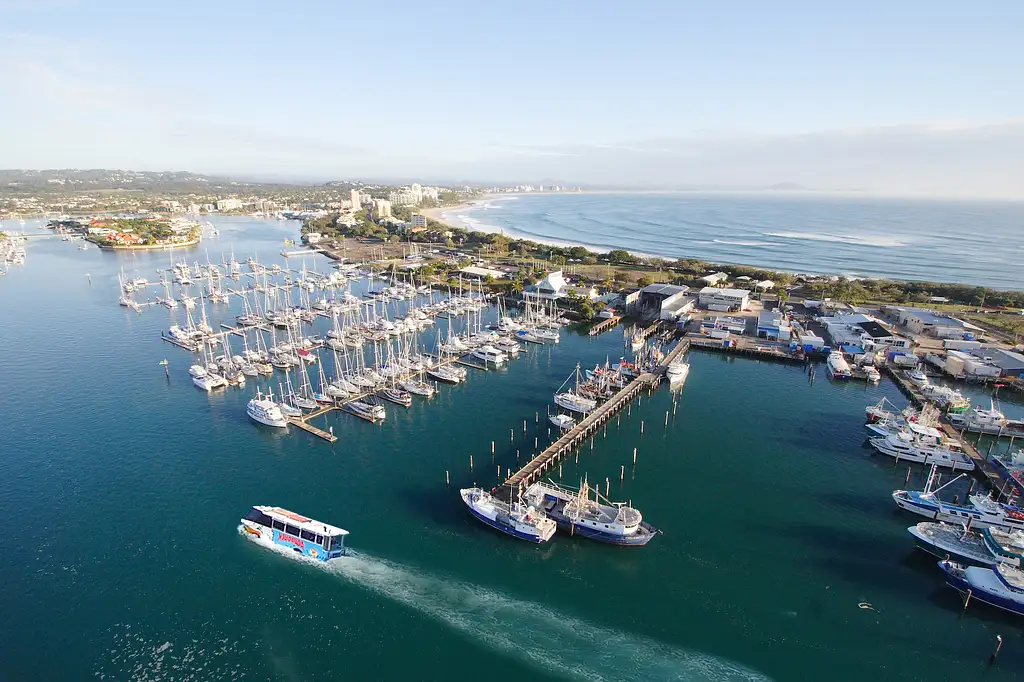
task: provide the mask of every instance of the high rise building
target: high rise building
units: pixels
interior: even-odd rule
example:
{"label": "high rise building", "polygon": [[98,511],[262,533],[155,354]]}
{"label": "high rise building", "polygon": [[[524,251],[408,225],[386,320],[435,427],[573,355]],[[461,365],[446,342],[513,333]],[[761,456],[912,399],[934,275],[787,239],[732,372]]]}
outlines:
{"label": "high rise building", "polygon": [[392,218],[391,202],[384,199],[375,199],[373,202],[373,216],[378,219],[385,218]]}
{"label": "high rise building", "polygon": [[350,198],[352,205],[352,209],[355,211],[359,210],[362,202],[361,197],[360,191],[356,189],[352,189],[350,193]]}

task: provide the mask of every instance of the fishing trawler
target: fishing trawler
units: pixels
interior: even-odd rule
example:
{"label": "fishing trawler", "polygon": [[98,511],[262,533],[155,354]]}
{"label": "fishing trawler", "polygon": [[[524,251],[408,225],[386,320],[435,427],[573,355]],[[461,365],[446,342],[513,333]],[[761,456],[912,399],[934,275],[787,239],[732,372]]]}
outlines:
{"label": "fishing trawler", "polygon": [[967,595],[976,600],[1018,615],[1024,615],[1024,571],[1005,564],[999,564],[993,568],[967,566],[944,559],[937,564],[946,575],[946,583],[962,594]]}
{"label": "fishing trawler", "polygon": [[984,566],[994,566],[998,561],[991,551],[987,550],[980,531],[947,523],[921,522],[906,529],[915,539],[915,543],[918,548],[940,559],[950,558],[973,565]]}
{"label": "fishing trawler", "polygon": [[1010,437],[1024,437],[1024,420],[1015,420],[1007,419],[1003,413],[995,407],[994,400],[990,400],[990,409],[975,407],[965,412],[958,414],[951,414],[949,418],[951,424],[958,430],[962,429],[969,432]]}
{"label": "fishing trawler", "polygon": [[869,439],[870,444],[880,453],[904,461],[949,467],[955,470],[972,471],[975,467],[973,460],[965,453],[958,442],[944,438],[942,433],[933,427],[925,426],[909,421],[898,431],[882,437]]}
{"label": "fishing trawler", "polygon": [[559,529],[572,535],[579,535],[602,543],[630,546],[642,546],[647,544],[659,531],[643,521],[639,511],[623,503],[612,503],[604,498],[594,488],[594,499],[589,499],[591,489],[585,480],[578,491],[549,482],[536,482],[529,487],[524,495],[524,500],[541,510],[555,521]]}
{"label": "fishing trawler", "polygon": [[298,555],[326,562],[345,555],[344,538],[350,533],[346,530],[326,524],[278,507],[255,506],[241,519],[242,529],[245,535],[256,542],[267,547],[281,547],[289,549]]}
{"label": "fishing trawler", "polygon": [[[580,368],[577,364],[573,374],[570,375],[554,395],[553,399],[556,405],[569,411],[585,415],[595,410],[597,406],[597,401],[583,396],[580,390]],[[575,386],[567,391],[561,392],[564,387],[575,378]]]}
{"label": "fishing trawler", "polygon": [[936,467],[932,466],[924,491],[895,490],[891,496],[898,507],[934,521],[944,521],[957,524],[970,522],[972,527],[979,528],[993,527],[1010,530],[1024,530],[1024,510],[1015,505],[998,502],[987,495],[975,494],[969,496],[966,504],[962,505],[943,502],[937,495],[941,491],[967,474],[960,474],[935,490],[931,489],[936,473]]}
{"label": "fishing trawler", "polygon": [[519,501],[507,503],[479,488],[460,489],[460,496],[473,516],[489,526],[514,537],[536,543],[547,542],[553,535],[557,527],[555,522],[534,507]]}

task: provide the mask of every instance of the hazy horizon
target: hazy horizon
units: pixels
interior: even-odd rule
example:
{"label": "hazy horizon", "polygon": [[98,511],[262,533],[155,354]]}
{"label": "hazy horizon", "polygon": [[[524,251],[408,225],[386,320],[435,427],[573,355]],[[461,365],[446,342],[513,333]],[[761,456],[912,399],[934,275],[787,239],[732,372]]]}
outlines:
{"label": "hazy horizon", "polygon": [[1016,43],[1024,30],[1024,5],[992,1],[980,7],[866,3],[845,10],[801,2],[687,8],[667,3],[521,3],[505,11],[461,2],[428,6],[400,1],[342,7],[314,2],[299,9],[263,3],[182,3],[170,14],[156,7],[83,0],[0,0],[0,103],[7,123],[0,132],[1,164],[9,168],[101,168],[161,171],[175,169],[220,176],[302,181],[367,178],[484,183],[558,182],[592,187],[744,190],[792,182],[820,192],[853,191],[871,195],[1024,198],[1024,96],[1017,84],[1024,58]]}

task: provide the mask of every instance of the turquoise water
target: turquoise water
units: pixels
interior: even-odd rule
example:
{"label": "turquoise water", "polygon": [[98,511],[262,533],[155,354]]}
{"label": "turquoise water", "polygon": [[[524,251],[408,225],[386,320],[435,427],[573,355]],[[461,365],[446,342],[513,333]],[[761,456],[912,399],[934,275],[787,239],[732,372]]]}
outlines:
{"label": "turquoise water", "polygon": [[[894,385],[809,383],[801,368],[693,352],[691,377],[677,397],[664,388],[644,398],[560,469],[563,482],[608,482],[612,498],[630,499],[663,534],[644,549],[617,548],[561,537],[541,547],[500,536],[468,517],[457,496],[459,486],[495,484],[497,474],[549,437],[544,415],[551,393],[579,361],[585,366],[621,355],[618,330],[594,339],[565,331],[559,347],[534,347],[503,372],[471,372],[468,382],[407,410],[389,407],[387,422],[376,427],[340,413],[326,419],[339,439],[333,446],[294,430],[281,434],[253,425],[243,408],[256,386],[204,394],[187,380],[188,354],[159,340],[169,312],[155,307],[138,314],[116,306],[116,273],[121,266],[150,277],[167,263],[167,254],[113,255],[47,238],[29,243],[27,263],[0,280],[0,358],[4,380],[0,398],[0,509],[9,527],[0,537],[1,605],[5,626],[0,642],[0,678],[18,680],[446,679],[715,680],[1012,679],[1024,660],[1024,634],[1018,621],[977,606],[961,616],[958,596],[943,585],[933,561],[914,552],[905,528],[916,520],[896,512],[888,493],[904,484],[908,470],[873,456],[864,444],[863,407],[883,396],[904,403]],[[347,528],[354,555],[329,567],[306,564],[255,546],[237,533],[238,519],[253,504],[278,504]],[[188,253],[188,260],[220,259],[221,250],[272,262],[296,223],[220,222],[221,236]],[[1005,642],[997,665],[985,665],[997,633]],[[1007,413],[1024,414],[1020,401],[1003,396]],[[169,359],[169,380],[157,362]]]}
{"label": "turquoise water", "polygon": [[475,209],[449,212],[483,229],[501,229],[511,236],[568,244],[579,244],[603,250],[620,248],[671,258],[684,257],[802,272],[888,277],[901,279],[967,283],[1005,289],[1022,288],[1018,265],[1024,254],[1024,202],[916,200],[834,196],[710,194],[678,193],[674,194],[550,194],[495,198]]}

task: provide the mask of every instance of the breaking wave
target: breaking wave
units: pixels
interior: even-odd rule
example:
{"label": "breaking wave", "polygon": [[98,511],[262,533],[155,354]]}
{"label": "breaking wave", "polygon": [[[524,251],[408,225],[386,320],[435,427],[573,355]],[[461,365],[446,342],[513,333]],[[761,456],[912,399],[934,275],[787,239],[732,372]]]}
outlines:
{"label": "breaking wave", "polygon": [[758,247],[766,247],[781,246],[781,244],[777,242],[745,240],[714,239],[711,243],[718,243],[716,244],[743,246]]}
{"label": "breaking wave", "polygon": [[328,563],[307,560],[312,565],[436,620],[472,639],[532,665],[541,670],[571,679],[590,680],[671,680],[683,682],[726,681],[761,682],[770,678],[733,662],[710,655],[673,646],[627,632],[595,625],[558,612],[544,605],[512,598],[496,591],[460,581],[434,576],[365,554],[350,551],[348,557]]}
{"label": "breaking wave", "polygon": [[818,241],[833,242],[864,246],[881,247],[905,247],[907,243],[896,238],[876,236],[835,235],[816,233],[792,232],[767,232],[765,236],[793,239]]}

